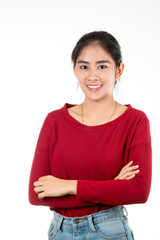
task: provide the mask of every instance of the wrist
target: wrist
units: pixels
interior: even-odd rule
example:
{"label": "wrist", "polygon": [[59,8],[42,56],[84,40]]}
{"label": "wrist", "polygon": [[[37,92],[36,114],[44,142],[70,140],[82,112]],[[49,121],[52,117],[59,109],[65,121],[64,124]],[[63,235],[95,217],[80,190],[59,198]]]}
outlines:
{"label": "wrist", "polygon": [[69,194],[71,194],[76,195],[77,193],[77,180],[69,180]]}

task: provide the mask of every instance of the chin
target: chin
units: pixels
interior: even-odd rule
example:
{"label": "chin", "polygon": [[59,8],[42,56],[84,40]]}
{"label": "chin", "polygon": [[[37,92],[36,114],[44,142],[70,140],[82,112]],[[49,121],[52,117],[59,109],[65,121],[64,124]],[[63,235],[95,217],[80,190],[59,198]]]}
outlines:
{"label": "chin", "polygon": [[106,96],[100,96],[102,97],[98,96],[91,96],[93,97],[86,95],[85,94],[85,99],[87,99],[91,101],[100,101],[106,98]]}

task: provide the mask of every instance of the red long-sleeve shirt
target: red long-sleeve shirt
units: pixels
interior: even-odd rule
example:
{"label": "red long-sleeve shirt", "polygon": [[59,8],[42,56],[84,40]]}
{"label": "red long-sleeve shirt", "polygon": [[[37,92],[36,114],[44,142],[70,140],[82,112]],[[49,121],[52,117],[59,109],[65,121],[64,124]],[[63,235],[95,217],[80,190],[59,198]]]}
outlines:
{"label": "red long-sleeve shirt", "polygon": [[[110,122],[96,126],[91,126],[83,125],[70,115],[67,109],[75,104],[65,103],[63,107],[48,113],[45,119],[40,132],[36,147],[30,175],[29,188],[29,200],[31,204],[47,206],[51,209],[65,216],[72,217],[88,215],[114,206],[141,203],[145,203],[148,198],[151,184],[152,162],[152,151],[149,119],[144,112],[134,108],[129,104],[127,104],[128,107],[122,115]],[[77,195],[68,195],[61,197],[47,197],[43,199],[39,199],[37,194],[34,191],[33,183],[41,177],[41,176],[52,175],[59,178],[66,179],[78,180],[77,187]],[[133,165],[139,165],[140,171],[133,179],[127,180],[113,180],[119,173],[123,166],[126,164],[133,159]]]}

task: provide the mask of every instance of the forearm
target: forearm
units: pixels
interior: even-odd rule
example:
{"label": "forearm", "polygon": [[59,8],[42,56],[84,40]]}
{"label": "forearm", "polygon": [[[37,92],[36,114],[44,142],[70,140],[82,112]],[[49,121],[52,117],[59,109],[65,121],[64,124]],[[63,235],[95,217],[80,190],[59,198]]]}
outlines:
{"label": "forearm", "polygon": [[29,195],[29,198],[30,204],[40,206],[45,206],[55,208],[79,208],[89,206],[91,206],[96,205],[92,202],[84,202],[77,199],[76,198],[74,195],[68,195],[61,197],[47,197],[43,199],[39,199],[37,195],[37,194],[35,195]]}
{"label": "forearm", "polygon": [[69,195],[58,197],[46,197],[42,199],[39,199],[37,194],[35,193],[33,189],[30,189],[29,194],[29,200],[30,204],[34,205],[38,205],[51,207],[56,208],[79,208],[87,206],[92,206],[95,204],[92,202],[84,202],[75,198],[77,197],[74,195]]}
{"label": "forearm", "polygon": [[95,202],[108,205],[123,205],[127,204],[144,203],[146,202],[149,194],[149,189],[148,185],[147,187],[140,183],[136,180],[132,179],[133,180],[120,180],[98,181],[84,181],[82,180],[78,181],[77,190],[77,200]]}
{"label": "forearm", "polygon": [[77,200],[93,202],[96,202],[108,205],[120,205],[140,203],[144,203],[147,201],[150,191],[151,184],[152,168],[152,151],[150,145],[145,144],[141,145],[137,145],[132,148],[130,152],[129,160],[134,159],[134,164],[139,165],[140,171],[133,179],[127,180],[118,180],[100,181],[82,180],[78,180],[77,187],[77,194],[76,196]]}
{"label": "forearm", "polygon": [[29,200],[30,204],[34,205],[38,205],[51,207],[56,208],[78,208],[95,205],[95,203],[91,202],[86,202],[76,199],[76,196],[75,196],[77,188],[77,181],[73,180],[65,180],[65,187],[63,183],[63,189],[58,187],[63,194],[62,195],[64,196],[47,196],[43,198],[40,199],[35,191],[34,183],[37,178],[36,178],[33,176],[31,176],[29,186]]}

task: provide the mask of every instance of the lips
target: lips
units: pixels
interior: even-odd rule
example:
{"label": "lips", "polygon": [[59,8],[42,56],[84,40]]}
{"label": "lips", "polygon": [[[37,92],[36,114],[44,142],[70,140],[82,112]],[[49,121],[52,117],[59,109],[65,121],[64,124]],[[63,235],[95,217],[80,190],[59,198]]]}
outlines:
{"label": "lips", "polygon": [[98,88],[102,86],[102,84],[98,84],[100,85],[97,84],[95,85],[87,85],[89,89],[90,88]]}
{"label": "lips", "polygon": [[87,87],[88,87],[90,91],[94,92],[99,90],[100,88],[101,90],[102,85],[103,84],[99,85],[87,85]]}

